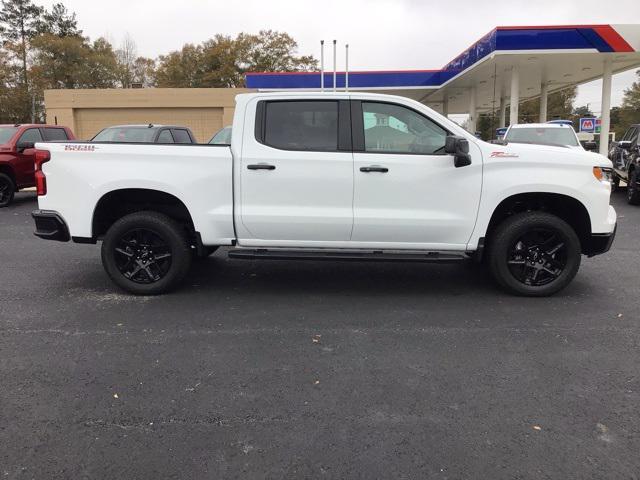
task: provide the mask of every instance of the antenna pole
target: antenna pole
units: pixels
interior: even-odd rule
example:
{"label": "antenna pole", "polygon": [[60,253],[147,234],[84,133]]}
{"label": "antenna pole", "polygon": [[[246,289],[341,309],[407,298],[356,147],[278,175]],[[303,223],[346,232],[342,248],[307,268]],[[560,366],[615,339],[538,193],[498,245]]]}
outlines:
{"label": "antenna pole", "polygon": [[346,44],[345,49],[345,57],[346,55],[345,64],[345,91],[349,91],[349,44]]}
{"label": "antenna pole", "polygon": [[320,40],[321,47],[321,51],[320,70],[320,85],[321,91],[324,91],[324,40]]}
{"label": "antenna pole", "polygon": [[335,93],[337,87],[336,80],[337,75],[336,68],[336,47],[337,41],[333,39],[333,90]]}

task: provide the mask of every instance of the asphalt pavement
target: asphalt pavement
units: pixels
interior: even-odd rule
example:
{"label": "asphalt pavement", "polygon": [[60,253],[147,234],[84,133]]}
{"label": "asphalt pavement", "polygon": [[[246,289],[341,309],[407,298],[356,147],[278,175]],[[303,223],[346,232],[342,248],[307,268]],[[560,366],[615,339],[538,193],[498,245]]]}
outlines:
{"label": "asphalt pavement", "polygon": [[612,198],[619,215],[618,236],[610,254],[584,260],[578,276],[567,289],[550,299],[517,298],[499,291],[482,271],[461,265],[263,261],[228,260],[224,250],[195,265],[186,285],[175,293],[158,297],[135,297],[117,290],[101,268],[99,246],[45,242],[34,237],[30,211],[36,208],[34,193],[18,193],[14,206],[0,210],[0,479],[210,479],[313,478],[350,479],[636,479],[640,477],[640,207],[627,206],[622,191]]}

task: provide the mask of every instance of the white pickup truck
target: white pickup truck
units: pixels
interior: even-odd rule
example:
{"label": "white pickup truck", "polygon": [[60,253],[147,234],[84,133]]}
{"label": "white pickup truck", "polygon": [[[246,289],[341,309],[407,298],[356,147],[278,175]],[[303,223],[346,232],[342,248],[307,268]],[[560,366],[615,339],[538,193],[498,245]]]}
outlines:
{"label": "white pickup truck", "polygon": [[609,203],[611,162],[602,155],[560,147],[522,144],[496,145],[483,142],[435,111],[408,98],[364,93],[259,93],[238,95],[230,145],[153,145],[75,142],[38,144],[36,164],[40,210],[33,212],[37,237],[82,243],[102,242],[102,260],[107,273],[119,287],[136,294],[157,294],[175,287],[187,274],[192,261],[212,253],[218,246],[232,246],[228,256],[247,259],[294,259],[414,261],[434,262],[472,259],[486,264],[499,284],[512,293],[531,296],[553,295],[575,277],[583,254],[591,256],[608,251],[616,231],[616,213]]}

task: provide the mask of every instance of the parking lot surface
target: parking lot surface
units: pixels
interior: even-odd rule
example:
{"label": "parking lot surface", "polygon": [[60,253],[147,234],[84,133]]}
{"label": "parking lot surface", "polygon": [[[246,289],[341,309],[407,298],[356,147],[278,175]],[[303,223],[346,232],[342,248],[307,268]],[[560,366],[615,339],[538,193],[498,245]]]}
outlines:
{"label": "parking lot surface", "polygon": [[106,478],[141,479],[180,478],[325,478],[632,479],[640,476],[640,253],[640,208],[626,205],[622,191],[612,199],[619,215],[618,236],[610,254],[586,260],[573,284],[555,297],[538,299],[511,297],[499,291],[482,271],[461,265],[394,264],[228,260],[224,251],[196,264],[184,288],[162,297],[134,297],[115,289],[102,270],[98,246],[44,242],[34,237],[30,211],[36,208],[34,193],[18,193],[15,205],[0,212],[0,479]]}

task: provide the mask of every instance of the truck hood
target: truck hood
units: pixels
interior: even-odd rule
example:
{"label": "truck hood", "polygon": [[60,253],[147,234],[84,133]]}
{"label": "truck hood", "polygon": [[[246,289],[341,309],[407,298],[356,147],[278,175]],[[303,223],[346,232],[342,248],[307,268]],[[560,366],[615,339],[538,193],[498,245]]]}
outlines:
{"label": "truck hood", "polygon": [[515,143],[505,145],[489,144],[484,144],[489,147],[489,152],[487,156],[490,158],[511,158],[515,161],[520,158],[527,160],[547,160],[553,162],[564,162],[574,164],[583,164],[591,166],[598,166],[608,168],[612,168],[612,162],[606,157],[598,153],[587,151],[582,148],[572,148],[559,146]]}

